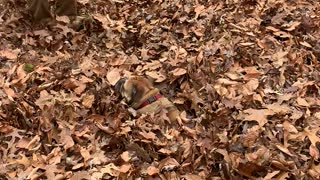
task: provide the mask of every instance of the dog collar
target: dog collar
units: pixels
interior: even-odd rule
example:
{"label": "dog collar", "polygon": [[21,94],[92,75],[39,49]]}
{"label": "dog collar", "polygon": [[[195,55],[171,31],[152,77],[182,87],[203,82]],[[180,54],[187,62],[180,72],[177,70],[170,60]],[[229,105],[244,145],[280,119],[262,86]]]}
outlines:
{"label": "dog collar", "polygon": [[139,108],[139,109],[144,107],[156,101],[162,97],[162,95],[160,94],[156,94],[158,95],[153,96],[148,99],[143,103],[142,104]]}

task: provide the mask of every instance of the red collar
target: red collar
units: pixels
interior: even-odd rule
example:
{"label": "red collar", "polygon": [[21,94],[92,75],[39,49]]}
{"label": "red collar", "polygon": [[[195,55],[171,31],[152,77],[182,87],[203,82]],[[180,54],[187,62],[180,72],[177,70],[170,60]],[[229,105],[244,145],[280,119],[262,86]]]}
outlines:
{"label": "red collar", "polygon": [[140,109],[156,101],[162,97],[162,95],[160,94],[156,94],[158,95],[153,96],[148,99],[143,103],[141,105],[139,108]]}

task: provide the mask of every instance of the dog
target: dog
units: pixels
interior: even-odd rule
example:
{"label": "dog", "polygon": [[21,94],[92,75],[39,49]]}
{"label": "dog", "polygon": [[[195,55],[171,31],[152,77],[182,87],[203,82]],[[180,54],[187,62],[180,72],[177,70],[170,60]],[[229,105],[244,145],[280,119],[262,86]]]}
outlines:
{"label": "dog", "polygon": [[180,117],[180,112],[174,104],[161,94],[159,89],[155,88],[151,82],[146,78],[142,76],[131,76],[127,78],[120,78],[115,85],[115,91],[120,94],[122,98],[124,98],[127,104],[131,107],[136,110],[138,114],[142,115],[143,114],[159,113],[163,109],[167,110],[167,115],[171,123],[181,123]]}

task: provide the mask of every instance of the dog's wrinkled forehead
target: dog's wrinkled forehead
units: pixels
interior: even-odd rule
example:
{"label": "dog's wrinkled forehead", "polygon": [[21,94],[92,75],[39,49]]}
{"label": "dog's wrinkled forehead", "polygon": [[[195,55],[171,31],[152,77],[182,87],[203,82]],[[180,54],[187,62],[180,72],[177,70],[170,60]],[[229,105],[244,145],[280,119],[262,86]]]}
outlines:
{"label": "dog's wrinkled forehead", "polygon": [[121,93],[121,91],[124,85],[128,78],[122,78],[120,79],[119,79],[115,85],[115,91],[119,93]]}

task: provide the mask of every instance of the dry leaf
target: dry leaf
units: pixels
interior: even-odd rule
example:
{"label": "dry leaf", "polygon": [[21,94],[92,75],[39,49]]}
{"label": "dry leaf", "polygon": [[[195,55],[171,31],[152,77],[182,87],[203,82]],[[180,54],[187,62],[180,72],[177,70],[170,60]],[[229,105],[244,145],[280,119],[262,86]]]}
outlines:
{"label": "dry leaf", "polygon": [[298,105],[306,107],[309,107],[310,106],[308,102],[304,99],[300,97],[298,97],[297,100]]}
{"label": "dry leaf", "polygon": [[13,101],[13,98],[17,97],[17,96],[14,91],[10,88],[6,86],[4,87],[3,88],[4,92],[6,93],[9,98],[9,99]]}
{"label": "dry leaf", "polygon": [[306,47],[311,48],[313,47],[308,43],[304,41],[302,42],[300,42],[300,44]]}
{"label": "dry leaf", "polygon": [[130,169],[131,168],[131,164],[124,164],[120,166],[119,171],[119,172],[123,173],[127,173]]}
{"label": "dry leaf", "polygon": [[56,16],[56,20],[60,22],[63,22],[67,24],[70,23],[70,20],[68,16]]}
{"label": "dry leaf", "polygon": [[[13,0],[6,0],[0,6],[3,10],[0,14],[0,111],[0,178],[17,179],[182,179],[188,180],[209,179],[280,179],[320,179],[319,151],[320,135],[320,85],[319,61],[320,57],[319,18],[320,3],[316,1],[255,1],[251,0],[215,1],[134,1],[117,0],[107,1],[77,0],[77,7],[80,17],[54,16],[54,22],[42,23],[31,23],[20,12],[25,3]],[[114,86],[121,77],[129,77],[133,75],[146,76],[179,111],[178,122],[170,121],[167,113],[173,108],[161,107],[161,112],[152,112],[147,115],[140,113],[121,97],[121,93],[115,93]],[[132,100],[144,102],[159,91],[142,83],[134,86],[132,91],[124,92],[133,94]]]}
{"label": "dry leaf", "polygon": [[319,159],[319,149],[313,145],[310,145],[309,149],[310,153],[309,151],[311,157],[315,159],[315,160]]}
{"label": "dry leaf", "polygon": [[95,99],[94,95],[85,95],[82,99],[82,105],[87,108],[91,108],[93,103]]}
{"label": "dry leaf", "polygon": [[146,173],[150,176],[152,176],[159,173],[159,169],[153,166],[149,166],[146,171]]}
{"label": "dry leaf", "polygon": [[146,74],[147,75],[156,80],[154,81],[159,83],[164,81],[165,79],[166,81],[166,77],[162,74],[160,72],[152,71],[147,71]]}
{"label": "dry leaf", "polygon": [[129,162],[131,159],[131,157],[128,151],[126,151],[121,154],[121,158],[126,162]]}
{"label": "dry leaf", "polygon": [[114,177],[118,177],[120,173],[119,170],[121,169],[112,163],[110,163],[106,165],[102,168],[101,169],[100,171],[103,173],[106,173]]}
{"label": "dry leaf", "polygon": [[111,85],[115,85],[120,78],[120,70],[116,68],[108,72],[107,77],[107,79]]}
{"label": "dry leaf", "polygon": [[170,72],[175,76],[180,76],[186,74],[187,72],[185,69],[181,68],[177,68],[174,70]]}
{"label": "dry leaf", "polygon": [[141,135],[146,139],[152,140],[156,139],[156,135],[152,132],[139,132],[140,136]]}
{"label": "dry leaf", "polygon": [[73,147],[74,143],[74,142],[71,136],[72,135],[69,129],[65,128],[63,128],[60,134],[60,140],[66,150],[72,147]]}
{"label": "dry leaf", "polygon": [[243,111],[244,113],[249,114],[244,116],[244,120],[251,121],[255,121],[259,123],[260,127],[264,126],[268,121],[267,117],[268,115],[272,115],[275,113],[269,110],[263,109],[259,110],[255,109],[248,109]]}
{"label": "dry leaf", "polygon": [[10,60],[17,60],[18,55],[20,52],[20,50],[18,49],[12,50],[8,49],[6,50],[0,50],[0,57],[6,58]]}
{"label": "dry leaf", "polygon": [[319,142],[320,142],[320,138],[315,134],[318,132],[318,129],[312,129],[306,128],[305,127],[304,132],[306,132],[306,134],[311,142],[312,145],[316,147],[316,143]]}

